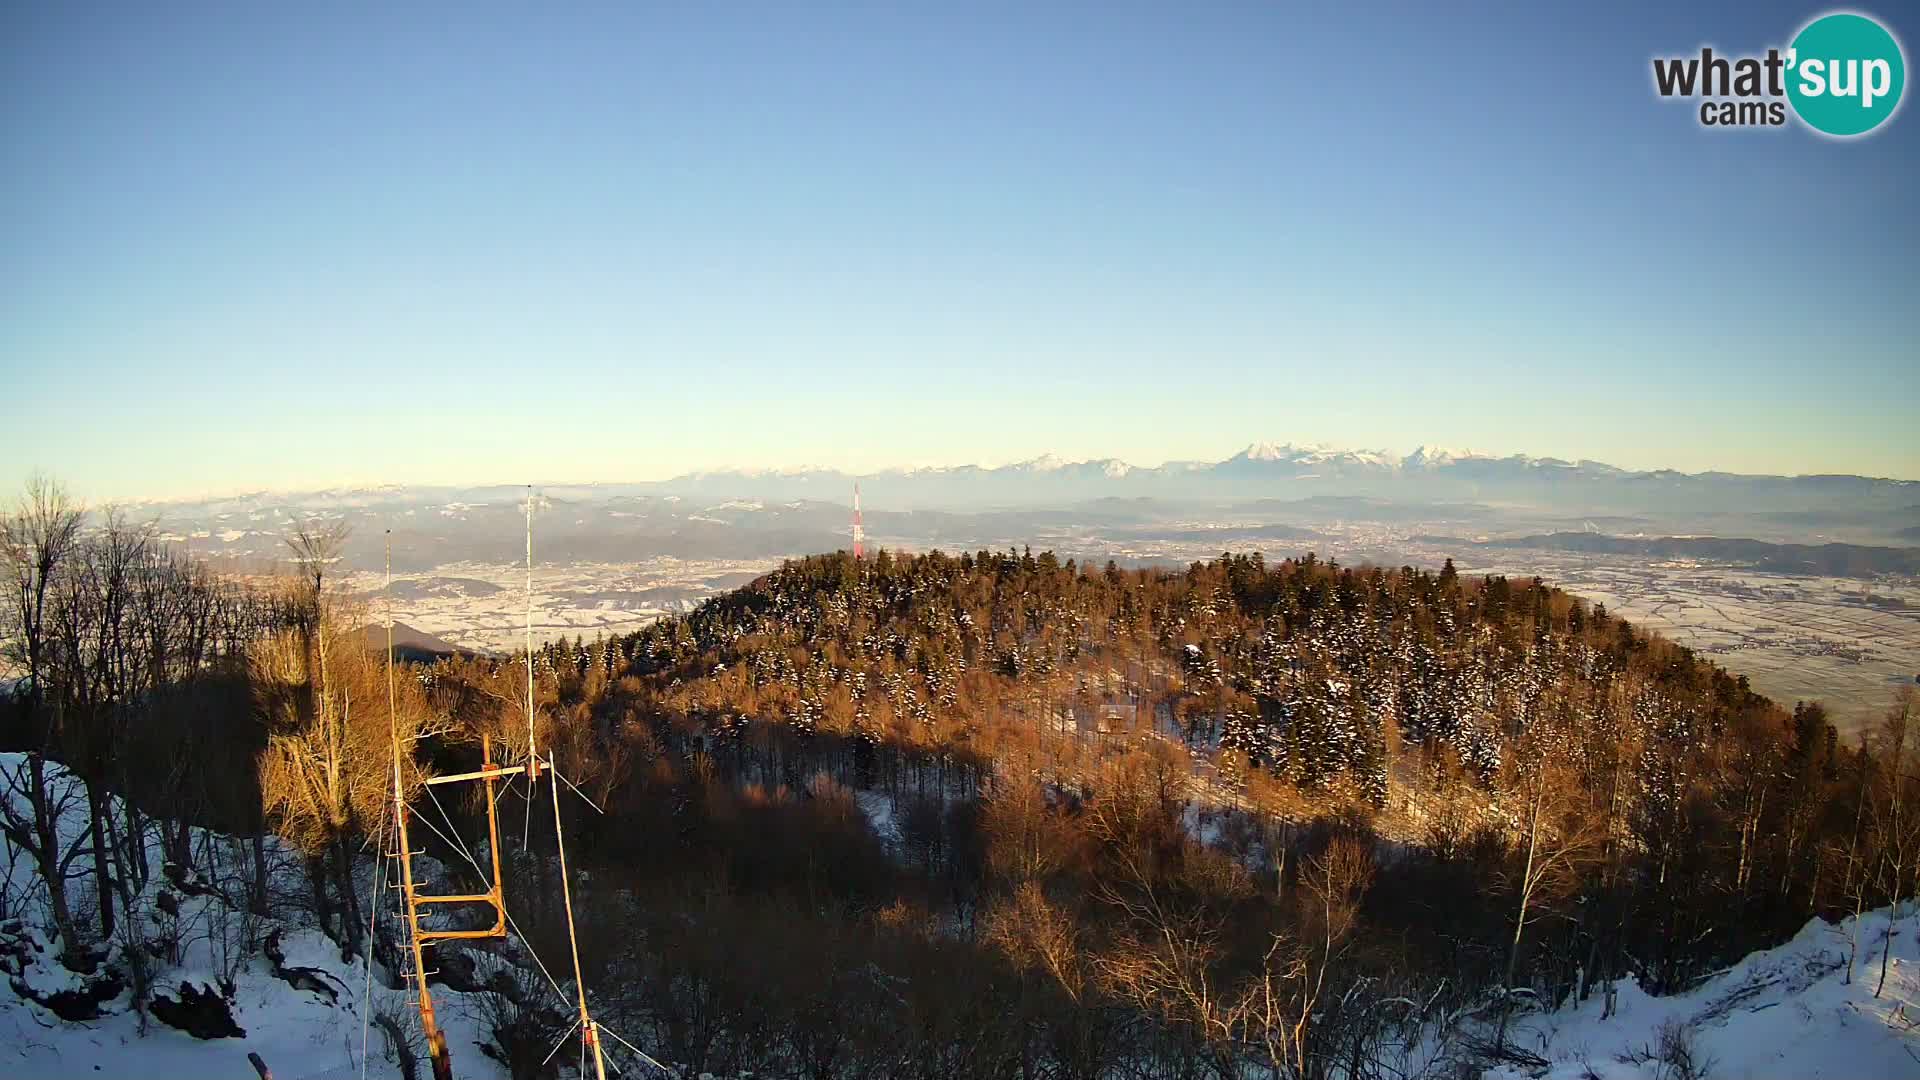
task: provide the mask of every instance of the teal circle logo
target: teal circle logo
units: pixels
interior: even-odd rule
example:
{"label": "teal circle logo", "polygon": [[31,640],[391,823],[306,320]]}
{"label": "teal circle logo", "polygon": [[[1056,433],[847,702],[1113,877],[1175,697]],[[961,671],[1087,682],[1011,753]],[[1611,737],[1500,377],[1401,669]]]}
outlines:
{"label": "teal circle logo", "polygon": [[1811,127],[1830,136],[1849,137],[1865,134],[1885,122],[1897,110],[1904,88],[1904,57],[1899,44],[1888,30],[1871,18],[1854,13],[1837,13],[1819,17],[1802,29],[1790,46],[1787,62],[1787,95],[1796,114]]}

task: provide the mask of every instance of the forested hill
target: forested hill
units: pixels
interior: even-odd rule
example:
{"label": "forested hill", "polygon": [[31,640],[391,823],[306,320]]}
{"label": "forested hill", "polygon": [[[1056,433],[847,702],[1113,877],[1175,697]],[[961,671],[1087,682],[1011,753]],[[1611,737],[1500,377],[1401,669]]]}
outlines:
{"label": "forested hill", "polygon": [[[1523,985],[1553,1001],[1604,971],[1662,993],[1798,930],[1810,915],[1840,916],[1907,891],[1913,863],[1897,853],[1920,817],[1906,812],[1912,697],[1895,702],[1885,737],[1844,748],[1817,703],[1784,709],[1705,659],[1541,581],[1370,567],[1232,554],[1179,571],[1079,565],[1042,552],[809,557],[631,637],[551,646],[539,658],[544,706],[581,743],[580,770],[604,759],[636,780],[607,779],[610,851],[656,877],[676,859],[742,884],[789,872],[814,896],[818,860],[771,872],[798,857],[758,835],[824,789],[884,800],[875,825],[913,855],[925,903],[970,927],[1011,905],[1062,933],[1152,953],[1135,899],[1168,881],[1193,903],[1191,931],[1220,919],[1302,921],[1281,934],[1319,935],[1334,863],[1390,838],[1391,860],[1347,867],[1366,878],[1363,920],[1385,936],[1340,976],[1385,987],[1410,970],[1443,980],[1465,1009],[1481,994]],[[1109,991],[1186,1025],[1185,1006],[1110,972]],[[887,893],[841,865],[828,879],[856,906],[883,903]],[[1256,946],[1240,941],[1218,954],[1209,979],[1261,967]],[[1249,892],[1213,860],[1226,857],[1278,893]]]}
{"label": "forested hill", "polygon": [[756,720],[918,745],[985,743],[1009,720],[1067,722],[1092,728],[1138,722],[1147,696],[1181,736],[1308,789],[1345,780],[1377,806],[1387,799],[1390,747],[1403,745],[1458,760],[1480,783],[1493,783],[1514,744],[1536,734],[1598,739],[1620,751],[1646,737],[1700,750],[1738,725],[1783,725],[1780,710],[1714,665],[1536,580],[1462,579],[1449,564],[1438,572],[1342,567],[1311,556],[1269,564],[1261,555],[1231,555],[1178,572],[1081,566],[1046,553],[889,556],[860,562],[840,554],[799,560],[694,612],[602,646],[555,645],[548,662],[638,676],[660,705],[691,722],[719,730]]}

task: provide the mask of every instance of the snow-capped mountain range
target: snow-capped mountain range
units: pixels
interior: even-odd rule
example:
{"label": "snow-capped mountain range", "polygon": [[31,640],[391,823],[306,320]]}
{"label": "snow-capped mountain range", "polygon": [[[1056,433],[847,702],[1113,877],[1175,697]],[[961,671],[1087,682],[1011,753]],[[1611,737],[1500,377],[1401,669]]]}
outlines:
{"label": "snow-capped mountain range", "polygon": [[[740,499],[846,505],[858,482],[870,509],[1053,508],[1104,499],[1236,501],[1354,495],[1407,503],[1461,502],[1577,511],[1586,514],[1667,510],[1752,513],[1920,511],[1920,481],[1833,474],[1791,476],[1625,469],[1607,463],[1422,445],[1407,454],[1309,444],[1256,442],[1222,461],[1179,460],[1143,467],[1113,457],[1074,461],[1051,454],[1009,464],[906,467],[858,473],[822,466],[730,468],[693,472],[659,481],[536,484],[546,497],[569,504],[683,496],[704,500]],[[302,492],[252,492],[134,504],[160,508],[194,506],[216,513],[296,506],[316,512],[345,512],[428,503],[515,505],[527,489],[519,484],[389,485]]]}
{"label": "snow-capped mountain range", "polygon": [[1459,499],[1533,505],[1577,505],[1590,509],[1656,509],[1665,507],[1796,510],[1842,502],[1905,506],[1920,501],[1920,482],[1842,475],[1772,476],[1711,472],[1690,474],[1671,470],[1631,471],[1601,462],[1515,454],[1500,456],[1469,450],[1422,445],[1408,454],[1310,444],[1257,442],[1222,461],[1175,461],[1144,468],[1114,458],[1068,461],[1051,454],[999,467],[972,465],[892,469],[860,474],[822,468],[775,472],[726,469],[686,474],[656,485],[659,491],[841,500],[856,480],[870,499],[898,506],[1032,505],[1105,498],[1288,498],[1333,494],[1423,500]]}

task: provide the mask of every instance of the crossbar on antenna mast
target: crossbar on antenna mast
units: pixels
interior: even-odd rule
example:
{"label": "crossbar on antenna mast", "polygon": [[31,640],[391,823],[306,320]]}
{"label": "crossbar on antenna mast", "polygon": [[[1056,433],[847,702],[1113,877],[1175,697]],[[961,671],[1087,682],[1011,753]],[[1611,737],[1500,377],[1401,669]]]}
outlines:
{"label": "crossbar on antenna mast", "polygon": [[425,779],[427,785],[436,785],[476,779],[492,779],[517,774],[526,770],[521,766],[504,767],[492,766],[481,770],[463,773],[439,775]]}

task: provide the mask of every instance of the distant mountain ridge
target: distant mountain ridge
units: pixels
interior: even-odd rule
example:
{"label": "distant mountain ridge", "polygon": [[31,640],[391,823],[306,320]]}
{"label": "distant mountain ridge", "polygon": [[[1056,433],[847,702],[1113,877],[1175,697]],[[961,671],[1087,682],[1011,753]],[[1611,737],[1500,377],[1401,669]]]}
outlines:
{"label": "distant mountain ridge", "polygon": [[856,481],[872,502],[903,506],[1054,503],[1112,497],[1305,497],[1317,495],[1360,495],[1411,500],[1460,499],[1547,506],[1576,505],[1588,510],[1684,508],[1690,510],[1797,510],[1841,504],[1889,509],[1908,507],[1920,492],[1920,481],[1827,474],[1790,476],[1624,469],[1604,462],[1513,454],[1502,456],[1426,445],[1402,456],[1388,451],[1342,449],[1319,444],[1255,443],[1219,462],[1176,461],[1145,468],[1112,458],[1071,462],[1050,455],[999,467],[971,465],[893,469],[857,474],[834,469],[702,471],[658,483],[657,490],[704,495],[735,494],[785,498],[846,499]]}
{"label": "distant mountain ridge", "polygon": [[[1599,461],[1481,452],[1424,445],[1407,454],[1306,444],[1257,442],[1221,461],[1172,461],[1148,468],[1109,457],[1070,462],[1052,454],[993,468],[975,464],[888,469],[859,473],[823,467],[718,469],[692,472],[661,481],[536,484],[543,496],[556,502],[595,502],[632,498],[752,499],[847,504],[858,482],[871,510],[883,507],[903,510],[1056,507],[1105,499],[1233,500],[1359,497],[1404,503],[1444,501],[1570,509],[1586,514],[1664,510],[1787,514],[1839,510],[1900,517],[1897,526],[1920,526],[1920,481],[1841,474],[1776,475],[1627,469]],[[164,502],[238,512],[288,505],[345,511],[430,502],[500,506],[516,503],[526,492],[522,484],[388,485],[294,493],[255,492]]]}

